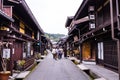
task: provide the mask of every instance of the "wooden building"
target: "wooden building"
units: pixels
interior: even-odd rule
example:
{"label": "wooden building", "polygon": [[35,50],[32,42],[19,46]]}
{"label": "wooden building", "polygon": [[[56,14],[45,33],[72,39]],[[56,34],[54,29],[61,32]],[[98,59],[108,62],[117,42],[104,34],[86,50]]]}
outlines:
{"label": "wooden building", "polygon": [[[9,35],[9,30],[8,26],[12,23],[10,22],[14,22],[14,19],[12,18],[12,14],[7,12],[6,10],[7,10],[11,11],[12,9],[12,7],[11,6],[7,6],[7,7],[3,5],[3,1],[1,0],[0,1],[0,60],[1,62],[2,60],[2,54],[1,56],[2,52],[3,43],[3,39],[8,33]],[[3,70],[2,67],[2,65],[0,61],[0,71],[1,70]],[[4,44],[5,44],[5,43],[4,42]]]}
{"label": "wooden building", "polygon": [[44,34],[44,33],[37,21],[32,13],[30,9],[25,1],[26,0],[0,0],[0,33],[0,47],[1,57],[4,58],[9,58],[10,64],[6,65],[9,66],[8,70],[11,70],[16,69],[16,64],[18,60],[25,60],[25,64],[24,65],[23,70],[28,69],[34,62],[34,57],[35,53],[40,53],[42,54],[45,49],[42,45],[43,44],[47,43],[45,42],[46,38],[42,37]]}
{"label": "wooden building", "polygon": [[[119,21],[120,13],[120,1],[118,0],[83,0],[82,4],[81,5],[76,13],[73,18],[68,18],[65,26],[68,27],[69,32],[68,33],[69,36],[67,40],[65,41],[70,44],[73,48],[75,46],[76,42],[74,38],[75,38],[76,35],[78,38],[77,44],[79,45],[80,55],[81,62],[82,61],[86,60],[89,61],[94,61],[98,64],[105,66],[107,68],[111,69],[111,70],[119,72],[120,75],[120,72],[120,51],[120,39],[119,35],[120,31],[120,19]],[[74,46],[71,45],[74,44]]]}

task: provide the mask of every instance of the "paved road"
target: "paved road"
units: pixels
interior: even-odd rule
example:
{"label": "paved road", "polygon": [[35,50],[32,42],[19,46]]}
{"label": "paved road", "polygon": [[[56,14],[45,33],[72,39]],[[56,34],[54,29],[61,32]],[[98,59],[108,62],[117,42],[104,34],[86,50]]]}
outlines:
{"label": "paved road", "polygon": [[88,76],[75,65],[69,60],[64,58],[63,58],[60,60],[54,60],[52,57],[52,55],[49,51],[49,53],[45,59],[40,63],[38,65],[35,70],[30,73],[25,79],[26,80],[90,80]]}

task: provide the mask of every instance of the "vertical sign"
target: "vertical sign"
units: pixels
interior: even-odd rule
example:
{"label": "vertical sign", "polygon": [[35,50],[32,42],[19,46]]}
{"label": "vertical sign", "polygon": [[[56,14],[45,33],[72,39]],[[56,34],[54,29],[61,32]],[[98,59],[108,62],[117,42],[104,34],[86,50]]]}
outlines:
{"label": "vertical sign", "polygon": [[89,6],[88,12],[89,14],[88,13],[89,17],[89,21],[90,19],[89,24],[89,29],[92,30],[90,29],[95,29],[95,13],[94,6]]}
{"label": "vertical sign", "polygon": [[3,49],[3,58],[8,58],[6,59],[10,58],[10,49]]}

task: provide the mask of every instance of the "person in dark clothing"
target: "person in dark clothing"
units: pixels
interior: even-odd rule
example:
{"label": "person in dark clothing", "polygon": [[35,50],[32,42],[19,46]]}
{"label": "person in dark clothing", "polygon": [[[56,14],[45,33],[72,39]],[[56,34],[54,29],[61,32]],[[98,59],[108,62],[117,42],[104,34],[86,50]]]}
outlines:
{"label": "person in dark clothing", "polygon": [[61,48],[59,49],[58,50],[58,59],[61,59],[62,57],[63,52]]}

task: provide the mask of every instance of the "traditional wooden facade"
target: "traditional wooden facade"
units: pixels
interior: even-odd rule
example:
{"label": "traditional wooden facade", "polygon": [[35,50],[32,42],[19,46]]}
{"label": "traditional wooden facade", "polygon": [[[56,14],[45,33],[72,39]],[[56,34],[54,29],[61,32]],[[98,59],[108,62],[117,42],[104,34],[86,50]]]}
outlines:
{"label": "traditional wooden facade", "polygon": [[[7,10],[11,11],[12,9],[12,7],[11,6],[7,6],[7,9],[4,5],[3,7],[3,2],[4,1],[0,0],[0,34],[1,32],[0,37],[0,60],[1,62],[2,60],[2,54],[1,56],[2,50],[2,46],[5,46],[1,44],[4,44],[2,42],[4,38],[8,33],[9,35],[9,25],[12,23],[10,22],[14,22],[14,21],[12,17],[10,12],[9,14],[6,10]],[[0,61],[0,71],[1,69],[2,71],[2,65]]]}
{"label": "traditional wooden facade", "polygon": [[69,31],[68,35],[69,35],[67,42],[69,42],[73,43],[74,42],[74,38],[77,34],[79,40],[78,44],[79,44],[80,53],[80,57],[82,61],[85,60],[93,60],[98,64],[102,65],[120,73],[120,59],[119,61],[120,53],[120,49],[119,51],[120,44],[120,40],[119,36],[120,28],[119,30],[120,25],[119,24],[120,19],[119,21],[120,9],[120,1],[118,0],[83,0],[82,4],[81,5],[75,15],[71,21],[70,20],[70,19],[66,21],[66,24],[69,24],[65,27],[68,27]]}
{"label": "traditional wooden facade", "polygon": [[52,50],[52,44],[50,40],[46,37],[45,36],[41,36],[42,38],[41,43],[42,41],[41,47],[42,45],[41,49],[41,53],[43,56],[44,54],[45,56],[44,51],[46,51],[46,49]]}
{"label": "traditional wooden facade", "polygon": [[11,67],[7,68],[12,71],[14,69],[16,69],[16,64],[18,60],[25,60],[25,63],[23,69],[28,69],[34,62],[34,54],[36,53],[40,53],[42,54],[45,49],[46,48],[41,48],[43,47],[42,44],[46,43],[42,41],[46,40],[42,37],[44,34],[44,33],[40,26],[36,20],[34,16],[28,6],[25,0],[0,0],[0,33],[3,33],[1,34],[0,35],[0,44],[1,52],[2,56],[0,57],[6,58],[6,57],[10,59],[10,64],[7,65]]}

